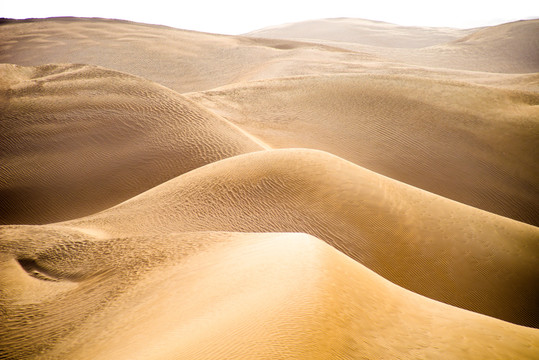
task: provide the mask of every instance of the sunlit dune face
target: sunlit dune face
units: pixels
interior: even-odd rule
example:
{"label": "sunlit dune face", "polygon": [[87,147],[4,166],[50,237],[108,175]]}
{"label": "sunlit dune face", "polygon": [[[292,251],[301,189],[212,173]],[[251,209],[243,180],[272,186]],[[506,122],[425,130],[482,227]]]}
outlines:
{"label": "sunlit dune face", "polygon": [[[150,274],[168,273],[182,262],[184,258],[226,238],[206,242],[203,235],[100,240],[75,231],[24,227],[4,230],[2,236],[2,258],[0,279],[1,299],[5,326],[0,337],[1,352],[9,358],[19,358],[41,352],[55,352],[54,347],[58,342],[66,342],[66,349],[74,345],[77,329],[91,321],[104,321],[98,317],[113,306],[117,320],[133,312],[126,306],[118,305],[119,297],[134,290],[144,277],[155,276]],[[171,309],[152,308],[152,313],[167,312]],[[154,296],[160,297],[159,293],[166,294],[169,290],[161,289]],[[42,245],[37,247],[27,245],[31,243]],[[159,281],[165,281],[160,274]],[[113,325],[114,331],[121,331]],[[146,299],[140,298],[141,305]],[[145,326],[140,324],[140,331]]]}
{"label": "sunlit dune face", "polygon": [[[121,239],[100,240],[75,232],[22,227],[4,230],[0,279],[2,287],[1,305],[6,326],[0,334],[0,353],[7,358],[20,358],[40,353],[49,359],[58,356],[73,358],[161,358],[166,355],[181,359],[183,354],[201,354],[205,351],[218,354],[221,346],[227,346],[227,337],[231,336],[240,349],[224,349],[223,353],[240,355],[254,345],[244,336],[258,336],[269,352],[307,355],[321,346],[328,346],[323,333],[311,327],[310,323],[317,317],[318,300],[311,296],[319,291],[319,255],[321,242],[305,235],[200,233]],[[288,331],[294,340],[287,344],[279,344],[277,329]],[[29,241],[42,241],[43,247],[32,252],[24,244]],[[225,329],[238,323],[244,325],[237,328],[237,339]],[[311,335],[319,339],[301,340],[302,331],[315,331]],[[210,339],[214,336],[224,337],[217,345]]]}
{"label": "sunlit dune face", "polygon": [[[317,239],[303,234],[191,233],[160,236],[101,240],[73,231],[21,227],[4,230],[2,253],[0,280],[3,289],[0,300],[5,327],[0,328],[0,352],[3,358],[39,358],[102,359],[134,359],[231,358],[248,359],[279,358],[324,359],[339,355],[347,358],[396,355],[405,349],[421,356],[441,354],[449,358],[461,358],[463,354],[486,354],[506,358],[513,355],[516,349],[526,347],[523,355],[537,350],[536,330],[519,327],[435,302],[393,285]],[[25,239],[42,240],[42,247],[28,253]],[[421,349],[426,332],[430,334],[429,348]],[[461,346],[448,345],[460,337]]]}
{"label": "sunlit dune face", "polygon": [[[20,358],[44,351],[49,351],[54,344],[67,336],[88,317],[104,306],[115,295],[126,280],[118,266],[121,262],[114,265],[107,256],[99,257],[104,249],[97,244],[89,242],[90,238],[77,234],[70,234],[54,231],[40,231],[36,229],[31,229],[15,235],[8,230],[3,233],[1,274],[0,278],[2,290],[1,305],[4,310],[5,324],[9,324],[2,332],[2,352],[9,358]],[[27,245],[33,241],[37,243],[46,239],[41,248]]]}
{"label": "sunlit dune face", "polygon": [[530,131],[534,119],[539,117],[539,97],[537,93],[477,86],[453,80],[427,79],[423,76],[342,74],[338,76],[308,76],[297,78],[284,78],[239,84],[226,88],[188,95],[195,101],[201,103],[247,130],[275,148],[314,148],[326,151],[381,174],[459,202],[534,225],[539,224],[539,206],[535,200],[539,195],[539,186],[533,150],[537,140],[536,134]]}
{"label": "sunlit dune face", "polygon": [[324,152],[301,149],[285,149],[258,152],[223,160],[198,169],[168,182],[104,212],[64,223],[72,227],[98,230],[115,237],[205,230],[243,232],[302,232],[315,236],[398,285],[443,302],[520,324],[530,325],[536,321],[535,294],[531,285],[537,277],[537,228],[459,204],[381,176]]}

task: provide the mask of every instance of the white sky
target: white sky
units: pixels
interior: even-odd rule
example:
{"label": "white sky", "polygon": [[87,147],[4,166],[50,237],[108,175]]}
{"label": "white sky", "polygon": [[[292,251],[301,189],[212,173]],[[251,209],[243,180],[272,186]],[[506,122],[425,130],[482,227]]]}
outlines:
{"label": "white sky", "polygon": [[130,1],[108,0],[0,0],[0,17],[17,18],[64,16],[98,17],[122,19],[155,24],[160,24],[185,29],[226,34],[240,34],[269,26],[306,20],[339,17],[350,17],[384,21],[404,25],[454,27],[466,28],[500,24],[506,22],[539,17],[539,0],[533,0],[398,0],[297,0],[267,0],[263,1],[251,0],[194,0],[184,1],[160,0]]}

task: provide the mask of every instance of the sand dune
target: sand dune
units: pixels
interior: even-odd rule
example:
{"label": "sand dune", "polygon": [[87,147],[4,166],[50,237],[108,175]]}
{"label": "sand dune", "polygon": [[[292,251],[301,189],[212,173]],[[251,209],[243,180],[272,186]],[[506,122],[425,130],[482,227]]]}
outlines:
{"label": "sand dune", "polygon": [[514,73],[534,73],[539,72],[539,40],[537,36],[539,29],[539,20],[530,20],[499,25],[482,29],[461,39],[453,41],[441,46],[437,46],[410,53],[411,56],[407,62],[419,65],[425,65],[450,68],[483,71]]}
{"label": "sand dune", "polygon": [[92,216],[67,222],[65,226],[86,229],[111,237],[138,236],[188,231],[275,232],[304,232],[320,238],[394,283],[431,298],[519,324],[536,325],[539,319],[536,306],[537,294],[533,285],[539,278],[537,266],[539,230],[534,227],[459,204],[384,177],[326,153],[312,150],[291,149],[258,152],[228,159],[208,165],[169,181],[111,209]]}
{"label": "sand dune", "polygon": [[536,165],[536,150],[539,146],[539,124],[534,120],[539,118],[539,95],[535,92],[527,92],[472,85],[458,81],[432,80],[415,76],[383,75],[336,75],[331,76],[304,77],[255,82],[190,95],[191,99],[220,114],[276,148],[303,147],[327,151],[382,174],[466,204],[539,226],[539,170]]}
{"label": "sand dune", "polygon": [[92,66],[72,65],[53,65],[38,67],[20,67],[1,64],[1,95],[3,100],[0,115],[0,142],[2,146],[0,157],[2,179],[0,183],[0,224],[55,222],[86,215],[105,209],[163,182],[197,167],[226,157],[262,149],[261,145],[225,120],[191,102],[180,95],[163,87],[140,78]]}
{"label": "sand dune", "polygon": [[255,37],[289,39],[319,43],[351,50],[375,54],[384,58],[413,65],[451,69],[494,72],[517,73],[533,73],[539,71],[539,40],[537,36],[539,29],[539,20],[530,20],[514,22],[491,27],[474,29],[422,28],[396,26],[398,25],[355,19],[327,19],[284,25],[255,31],[248,34]]}
{"label": "sand dune", "polygon": [[442,44],[459,39],[474,32],[479,29],[464,29],[402,26],[379,21],[351,18],[332,18],[299,22],[274,26],[250,32],[247,36],[278,39],[296,39],[300,41],[310,41],[314,42],[324,40],[339,43],[351,43],[381,47],[400,48],[419,48]]}
{"label": "sand dune", "polygon": [[[490,58],[483,58],[459,60],[463,55],[457,52],[446,60],[438,50],[429,55],[411,53],[412,49],[403,49],[403,54],[392,54],[400,49],[356,44],[351,47],[352,51],[344,49],[348,43],[328,43],[329,47],[319,43],[325,41],[316,39],[317,43],[292,40],[217,35],[115,20],[74,18],[53,18],[21,21],[8,21],[0,25],[0,62],[29,66],[35,66],[51,63],[73,63],[92,64],[143,77],[182,93],[206,90],[221,86],[245,81],[294,76],[348,73],[385,73],[389,72],[418,74],[430,77],[459,78],[499,83],[501,79],[514,79],[508,75],[492,77],[489,73],[470,73],[440,68],[438,62],[443,62],[451,69],[468,67],[449,66],[454,63],[477,66],[491,62]],[[385,42],[394,42],[396,30],[379,33],[378,40]],[[427,33],[438,33],[432,29],[427,31],[414,30],[420,38],[428,38]],[[424,65],[438,68],[418,68],[417,63],[423,58],[427,59]],[[526,46],[520,52],[534,53],[534,47]],[[440,33],[452,33],[448,28]],[[509,60],[514,67],[519,63]],[[495,58],[494,66],[501,60]],[[433,37],[439,39],[439,34]]]}
{"label": "sand dune", "polygon": [[215,87],[246,80],[328,72],[333,73],[343,71],[361,71],[364,67],[363,62],[379,61],[378,57],[324,46],[285,40],[255,39],[194,32],[159,26],[104,19],[54,18],[41,20],[13,21],[0,25],[0,62],[29,66],[35,66],[50,63],[76,63],[93,64],[143,77],[180,92],[207,90]]}
{"label": "sand dune", "polygon": [[539,348],[539,296],[539,227],[538,110],[539,68],[537,20],[467,30],[406,27],[357,19],[319,20],[264,29],[241,36],[224,36],[107,19],[55,18],[0,22],[0,225],[0,268],[0,359],[428,359],[509,359],[536,358]]}
{"label": "sand dune", "polygon": [[[52,227],[20,227],[5,228],[2,252],[2,268],[12,276],[10,282],[3,281],[3,322],[7,327],[0,327],[0,353],[3,358],[25,358],[40,351],[39,359],[65,358],[76,359],[116,359],[211,358],[260,359],[264,358],[343,359],[400,357],[411,358],[441,357],[451,359],[473,358],[508,359],[533,356],[539,348],[539,330],[521,327],[445,305],[399,288],[317,239],[302,234],[190,233],[102,240]],[[20,248],[26,242],[34,243],[41,239],[38,249]],[[39,280],[37,276],[46,276],[50,281]]]}

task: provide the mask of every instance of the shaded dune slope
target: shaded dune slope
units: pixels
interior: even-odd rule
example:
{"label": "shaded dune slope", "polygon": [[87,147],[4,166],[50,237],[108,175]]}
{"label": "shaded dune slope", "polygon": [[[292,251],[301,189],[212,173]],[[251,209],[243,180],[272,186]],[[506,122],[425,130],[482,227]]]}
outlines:
{"label": "shaded dune slope", "polygon": [[528,20],[509,23],[484,28],[474,29],[417,28],[355,19],[327,19],[309,22],[288,24],[249,33],[250,36],[298,40],[324,44],[350,50],[370,53],[389,59],[413,65],[451,69],[507,73],[530,73],[539,72],[539,20]]}
{"label": "shaded dune slope", "polygon": [[41,223],[65,220],[90,214],[107,208],[178,175],[208,163],[231,156],[262,149],[262,145],[225,120],[168,89],[143,79],[93,66],[73,65],[50,65],[38,67],[19,67],[11,65],[1,65],[0,102],[0,223]]}
{"label": "shaded dune slope", "polygon": [[456,81],[426,79],[414,76],[382,75],[334,75],[268,80],[227,87],[188,95],[191,99],[221,115],[276,148],[300,147],[324,150],[379,173],[469,205],[535,225],[539,225],[539,169],[536,162],[536,151],[539,147],[539,126],[535,119],[539,118],[539,97],[537,93],[473,85]]}
{"label": "shaded dune slope", "polygon": [[282,232],[304,232],[318,237],[392,282],[433,299],[523,325],[537,326],[539,318],[535,304],[538,300],[534,285],[539,278],[537,266],[539,232],[537,228],[454,202],[371,172],[327,153],[311,150],[290,149],[258,152],[223,160],[200,168],[163,184],[104,212],[61,224],[107,237],[137,236],[184,231]]}
{"label": "shaded dune slope", "polygon": [[2,228],[1,267],[11,278],[0,277],[4,291],[0,298],[3,308],[0,330],[0,355],[7,359],[31,358],[36,359],[137,359],[190,358],[278,359],[377,358],[514,359],[534,356],[539,346],[539,330],[522,327],[436,302],[405,290],[387,281],[316,238],[300,234],[260,234],[203,232],[109,239],[99,239],[76,231],[50,226],[14,226]]}

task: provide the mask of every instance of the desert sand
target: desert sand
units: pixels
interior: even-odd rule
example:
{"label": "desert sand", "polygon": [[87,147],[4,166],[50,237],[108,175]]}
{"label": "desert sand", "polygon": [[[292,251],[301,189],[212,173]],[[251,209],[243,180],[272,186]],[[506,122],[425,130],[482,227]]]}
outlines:
{"label": "desert sand", "polygon": [[230,123],[191,102],[178,93],[143,79],[93,66],[81,65],[51,65],[32,68],[3,64],[1,70],[3,80],[2,89],[7,99],[1,113],[5,119],[0,126],[0,141],[3,145],[3,175],[1,189],[4,199],[0,208],[0,218],[3,224],[47,223],[91,214],[124,201],[169,179],[217,160],[244,153],[264,149],[263,145]]}
{"label": "desert sand", "polygon": [[539,142],[536,121],[539,117],[538,97],[536,92],[494,88],[452,80],[425,79],[416,75],[356,75],[341,74],[329,76],[311,76],[250,82],[188,95],[192,99],[211,109],[276,148],[300,147],[324,150],[379,173],[454,200],[498,214],[535,225],[539,225],[539,173],[536,165]]}
{"label": "desert sand", "polygon": [[539,20],[532,20],[476,29],[416,28],[358,19],[328,19],[271,27],[240,36],[210,34],[117,20],[71,18],[5,20],[0,26],[0,307],[0,358],[11,359],[440,359],[518,359],[539,357],[539,168],[536,161],[539,144]]}

